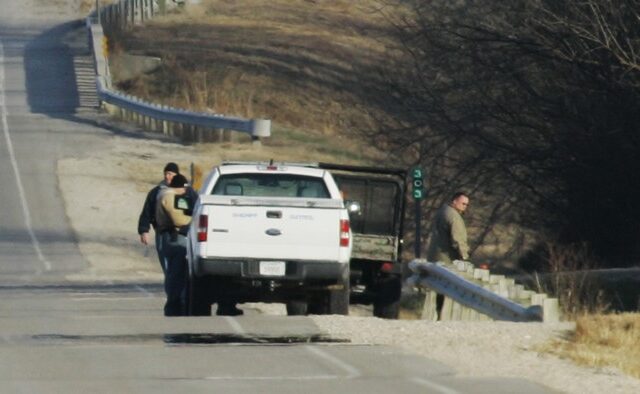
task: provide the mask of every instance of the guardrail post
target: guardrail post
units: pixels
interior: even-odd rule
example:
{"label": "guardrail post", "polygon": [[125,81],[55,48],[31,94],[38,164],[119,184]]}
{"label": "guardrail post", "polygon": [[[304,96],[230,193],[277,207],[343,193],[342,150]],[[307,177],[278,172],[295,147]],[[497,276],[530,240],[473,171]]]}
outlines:
{"label": "guardrail post", "polygon": [[452,300],[448,297],[444,297],[444,299],[442,307],[440,311],[440,313],[439,320],[443,321],[447,321],[452,320],[453,308],[454,301]]}
{"label": "guardrail post", "polygon": [[437,321],[437,316],[436,301],[437,293],[431,290],[427,290],[425,295],[424,302],[421,315],[421,319],[431,321]]}
{"label": "guardrail post", "polygon": [[557,298],[548,298],[543,301],[543,322],[548,323],[552,323],[559,322],[560,318],[560,314],[559,301]]}
{"label": "guardrail post", "polygon": [[462,320],[462,311],[463,307],[460,303],[453,301],[452,302],[451,320]]}

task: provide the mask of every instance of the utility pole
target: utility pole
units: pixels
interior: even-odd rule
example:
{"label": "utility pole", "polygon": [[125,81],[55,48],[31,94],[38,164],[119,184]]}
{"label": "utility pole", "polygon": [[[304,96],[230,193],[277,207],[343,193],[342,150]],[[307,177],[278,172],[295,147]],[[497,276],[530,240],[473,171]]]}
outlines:
{"label": "utility pole", "polygon": [[96,0],[96,11],[97,19],[98,23],[101,23],[101,17],[100,4],[100,0]]}

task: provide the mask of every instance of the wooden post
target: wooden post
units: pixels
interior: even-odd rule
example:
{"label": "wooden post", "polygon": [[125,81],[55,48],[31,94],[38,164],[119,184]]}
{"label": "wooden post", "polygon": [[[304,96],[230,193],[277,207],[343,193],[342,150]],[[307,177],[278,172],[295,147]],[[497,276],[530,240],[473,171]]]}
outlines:
{"label": "wooden post", "polygon": [[452,301],[452,305],[451,320],[459,321],[462,320],[462,312],[463,306],[457,302]]}
{"label": "wooden post", "polygon": [[452,320],[453,311],[453,307],[454,301],[450,298],[445,296],[441,312],[440,313],[440,318],[439,320],[443,321],[447,321]]}
{"label": "wooden post", "polygon": [[560,315],[559,300],[556,298],[546,298],[543,302],[543,323],[554,323],[560,321]]}
{"label": "wooden post", "polygon": [[436,301],[437,293],[430,290],[426,290],[424,302],[421,317],[421,319],[431,321],[436,321],[437,319]]}

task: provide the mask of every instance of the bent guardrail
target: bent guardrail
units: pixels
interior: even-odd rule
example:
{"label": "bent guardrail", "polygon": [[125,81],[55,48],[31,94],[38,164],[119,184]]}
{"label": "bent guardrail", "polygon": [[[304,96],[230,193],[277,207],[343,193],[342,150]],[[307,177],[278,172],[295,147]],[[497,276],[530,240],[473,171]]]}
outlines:
{"label": "bent guardrail", "polygon": [[127,120],[132,121],[148,129],[191,142],[205,142],[221,140],[222,130],[232,130],[246,133],[256,142],[260,138],[269,137],[271,133],[271,121],[267,119],[247,119],[217,114],[197,112],[147,102],[139,98],[124,94],[113,89],[106,48],[106,41],[103,24],[113,24],[117,28],[122,28],[151,18],[159,13],[159,6],[155,1],[145,0],[121,0],[119,2],[101,7],[90,14],[86,20],[96,68],[96,86],[99,99],[109,112]]}
{"label": "bent guardrail", "polygon": [[[559,320],[558,300],[530,292],[525,293],[529,298],[532,305],[524,306],[507,298],[507,294],[523,293],[522,286],[502,277],[497,279],[496,287],[497,293],[462,277],[452,270],[441,264],[427,262],[423,259],[416,259],[409,263],[409,267],[415,274],[406,280],[410,284],[420,286],[428,289],[432,292],[426,296],[425,303],[426,319],[435,319],[436,299],[437,293],[445,298],[438,316],[443,320],[482,320],[482,316],[472,316],[479,313],[492,319],[521,322],[540,321],[551,322]],[[469,262],[456,261],[453,269],[463,272],[474,272],[472,266]],[[486,276],[486,283],[490,282],[489,275],[478,274],[474,275],[479,278]],[[446,312],[446,318],[442,318]]]}

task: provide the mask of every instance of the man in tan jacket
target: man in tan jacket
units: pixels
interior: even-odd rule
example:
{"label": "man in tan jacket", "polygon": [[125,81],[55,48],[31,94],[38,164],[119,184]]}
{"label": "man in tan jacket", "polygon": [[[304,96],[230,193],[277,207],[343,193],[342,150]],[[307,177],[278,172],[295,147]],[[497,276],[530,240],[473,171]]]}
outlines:
{"label": "man in tan jacket", "polygon": [[185,314],[185,297],[187,274],[186,247],[186,237],[188,226],[191,220],[191,216],[187,215],[184,209],[177,208],[175,202],[176,197],[187,194],[187,180],[182,174],[176,174],[171,180],[167,188],[163,188],[159,193],[155,216],[156,224],[156,231],[160,234],[161,239],[164,262],[166,268],[164,286],[167,299],[164,309],[165,316],[181,316]]}
{"label": "man in tan jacket", "polygon": [[431,231],[431,237],[427,253],[427,260],[431,262],[441,262],[450,263],[454,260],[468,260],[469,256],[469,248],[467,242],[467,233],[465,224],[462,215],[466,210],[469,204],[469,198],[464,192],[457,192],[453,196],[450,202],[442,206],[435,215],[433,225]]}

